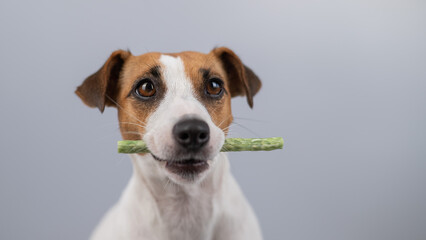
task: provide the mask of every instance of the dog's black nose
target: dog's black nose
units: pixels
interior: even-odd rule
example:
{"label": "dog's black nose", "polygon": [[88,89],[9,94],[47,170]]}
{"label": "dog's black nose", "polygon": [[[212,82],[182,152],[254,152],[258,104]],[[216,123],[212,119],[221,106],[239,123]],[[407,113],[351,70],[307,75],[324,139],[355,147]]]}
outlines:
{"label": "dog's black nose", "polygon": [[183,147],[189,150],[194,151],[198,150],[208,142],[209,138],[209,127],[206,122],[198,119],[191,118],[189,119],[185,119],[178,122],[173,128],[173,134],[177,142]]}

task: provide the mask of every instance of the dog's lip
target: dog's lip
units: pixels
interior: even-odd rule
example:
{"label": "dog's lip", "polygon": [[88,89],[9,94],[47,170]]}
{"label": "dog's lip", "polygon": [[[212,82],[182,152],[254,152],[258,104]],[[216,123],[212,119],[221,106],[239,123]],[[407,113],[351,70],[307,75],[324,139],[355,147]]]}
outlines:
{"label": "dog's lip", "polygon": [[155,160],[160,161],[168,161],[166,160],[162,159],[158,157],[152,153],[151,154]]}
{"label": "dog's lip", "polygon": [[209,165],[207,160],[191,158],[187,159],[177,160],[168,160],[162,159],[151,153],[154,159],[161,162],[165,162],[165,168],[169,171],[176,174],[197,174],[202,172],[208,169]]}
{"label": "dog's lip", "polygon": [[155,160],[162,162],[166,162],[171,164],[184,165],[190,165],[197,164],[205,162],[207,162],[207,160],[201,159],[191,158],[175,160],[168,160],[160,158],[157,156],[151,153],[151,154]]}

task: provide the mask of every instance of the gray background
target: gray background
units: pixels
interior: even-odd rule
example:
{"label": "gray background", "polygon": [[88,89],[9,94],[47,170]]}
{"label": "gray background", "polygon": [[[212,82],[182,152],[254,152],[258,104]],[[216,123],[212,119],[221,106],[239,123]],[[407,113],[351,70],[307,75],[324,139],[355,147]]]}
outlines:
{"label": "gray background", "polygon": [[171,52],[189,50],[208,52],[215,46],[229,46],[263,79],[264,87],[255,99],[255,108],[251,111],[243,98],[234,99],[233,106],[237,124],[232,128],[232,136],[251,137],[283,136],[286,142],[285,151],[230,154],[233,172],[259,217],[265,238],[299,240],[426,239],[426,93],[426,2],[410,0],[314,1],[152,1],[0,1],[0,18],[0,239],[86,239],[105,211],[115,203],[131,174],[131,165],[127,156],[116,154],[116,140],[120,139],[115,109],[109,108],[102,114],[83,105],[73,92],[84,79],[99,68],[114,49],[129,48],[135,55],[153,51]]}

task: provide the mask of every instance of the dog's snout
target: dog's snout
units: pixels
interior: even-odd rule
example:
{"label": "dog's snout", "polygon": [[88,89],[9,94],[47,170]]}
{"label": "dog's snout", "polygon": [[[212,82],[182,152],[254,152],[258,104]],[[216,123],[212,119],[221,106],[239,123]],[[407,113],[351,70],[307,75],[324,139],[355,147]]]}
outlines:
{"label": "dog's snout", "polygon": [[202,147],[208,142],[210,133],[209,127],[207,123],[198,119],[190,119],[185,119],[178,122],[173,128],[173,134],[177,143],[183,147],[189,150],[196,151]]}

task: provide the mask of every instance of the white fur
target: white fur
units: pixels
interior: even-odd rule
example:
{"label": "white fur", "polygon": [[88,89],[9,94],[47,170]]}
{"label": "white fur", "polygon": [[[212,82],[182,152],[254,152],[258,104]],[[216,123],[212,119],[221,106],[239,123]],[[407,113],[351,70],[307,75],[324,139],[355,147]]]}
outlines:
{"label": "white fur", "polygon": [[188,182],[169,172],[165,168],[165,162],[156,161],[149,153],[143,156],[132,154],[133,174],[119,201],[106,215],[93,234],[92,240],[124,239],[129,240],[137,239],[152,240],[257,240],[261,239],[261,232],[255,216],[251,208],[229,170],[229,162],[225,154],[219,152],[224,140],[224,134],[212,121],[207,111],[199,101],[194,97],[192,85],[184,70],[184,64],[180,58],[162,55],[160,59],[162,66],[162,74],[167,86],[167,93],[157,109],[149,118],[147,122],[147,131],[144,137],[151,151],[161,158],[167,159],[174,151],[174,144],[171,129],[178,120],[186,114],[190,114],[207,122],[210,128],[210,140],[206,150],[201,154],[208,159],[209,169],[201,174],[196,181]]}
{"label": "white fur", "polygon": [[[159,58],[162,65],[162,75],[167,87],[167,92],[163,100],[156,111],[149,117],[146,126],[147,131],[144,136],[144,140],[147,144],[148,148],[158,157],[165,159],[173,158],[176,151],[176,146],[172,132],[173,126],[185,115],[191,115],[205,121],[208,125],[210,129],[210,139],[207,146],[204,151],[200,154],[202,158],[210,159],[218,154],[223,144],[225,137],[223,132],[213,123],[209,114],[205,107],[195,98],[191,81],[186,75],[182,59],[166,55],[163,55]],[[172,174],[170,177],[175,178]]]}

